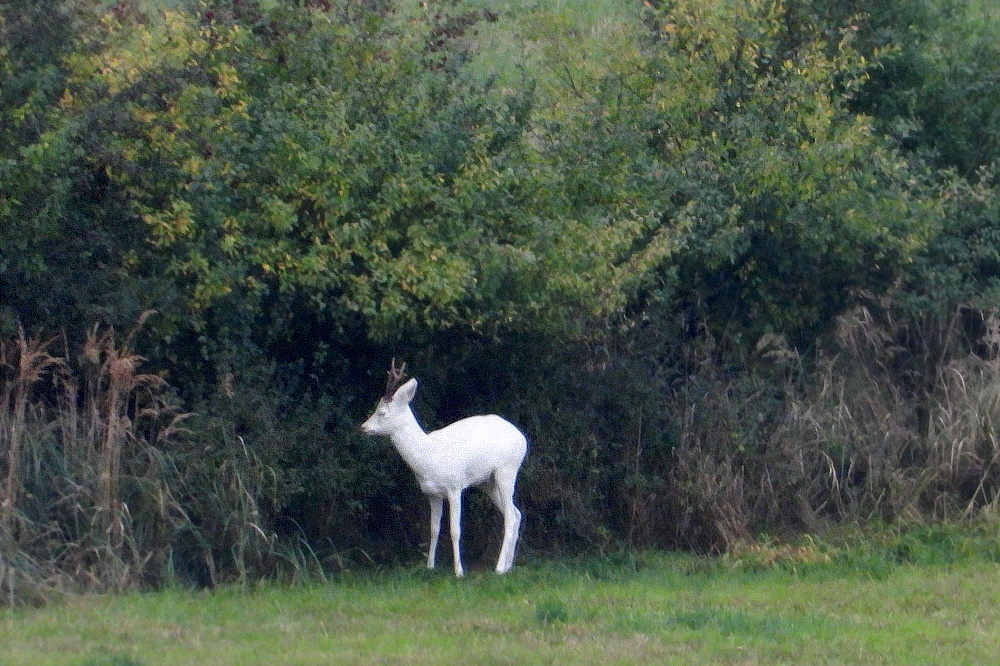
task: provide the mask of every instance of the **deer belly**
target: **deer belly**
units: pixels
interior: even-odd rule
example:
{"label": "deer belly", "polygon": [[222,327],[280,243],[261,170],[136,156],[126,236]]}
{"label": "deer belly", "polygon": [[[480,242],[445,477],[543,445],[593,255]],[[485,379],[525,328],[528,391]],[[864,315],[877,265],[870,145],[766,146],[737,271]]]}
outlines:
{"label": "deer belly", "polygon": [[471,470],[465,470],[466,473],[434,478],[418,477],[418,484],[425,495],[445,496],[454,491],[460,491],[472,486],[476,486],[491,480],[493,471]]}

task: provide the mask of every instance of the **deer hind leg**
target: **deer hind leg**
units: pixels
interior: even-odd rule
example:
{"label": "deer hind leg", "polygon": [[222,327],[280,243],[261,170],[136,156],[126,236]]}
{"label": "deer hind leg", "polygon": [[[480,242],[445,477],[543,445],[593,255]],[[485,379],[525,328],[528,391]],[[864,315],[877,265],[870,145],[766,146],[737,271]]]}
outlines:
{"label": "deer hind leg", "polygon": [[512,568],[518,539],[521,520],[521,513],[514,504],[513,499],[517,470],[497,470],[494,474],[493,482],[487,487],[489,495],[502,514],[504,522],[504,531],[502,544],[496,568],[497,573],[504,574]]}
{"label": "deer hind leg", "polygon": [[465,576],[461,561],[460,547],[461,527],[462,501],[462,490],[449,491],[448,495],[450,526],[450,533],[453,549],[453,553],[455,576],[460,577]]}
{"label": "deer hind leg", "polygon": [[430,542],[427,563],[427,568],[433,569],[435,565],[435,557],[439,538],[443,508],[443,497],[434,495],[428,495],[430,510]]}

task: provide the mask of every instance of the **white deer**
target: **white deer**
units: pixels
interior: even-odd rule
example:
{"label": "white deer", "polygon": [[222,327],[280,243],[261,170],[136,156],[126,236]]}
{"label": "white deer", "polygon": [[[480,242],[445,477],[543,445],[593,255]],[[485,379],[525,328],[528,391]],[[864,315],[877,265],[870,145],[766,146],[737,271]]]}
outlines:
{"label": "white deer", "polygon": [[434,569],[444,498],[448,500],[455,575],[464,576],[460,553],[462,491],[471,486],[481,486],[503,514],[504,526],[503,540],[496,568],[497,573],[504,574],[513,566],[522,513],[514,506],[513,497],[517,475],[527,450],[526,437],[516,426],[496,415],[480,415],[466,418],[427,434],[417,422],[410,405],[418,385],[415,377],[400,386],[405,374],[405,363],[397,368],[393,359],[388,375],[387,388],[375,411],[360,427],[365,434],[388,436],[416,477],[421,490],[429,498],[431,540],[426,567]]}

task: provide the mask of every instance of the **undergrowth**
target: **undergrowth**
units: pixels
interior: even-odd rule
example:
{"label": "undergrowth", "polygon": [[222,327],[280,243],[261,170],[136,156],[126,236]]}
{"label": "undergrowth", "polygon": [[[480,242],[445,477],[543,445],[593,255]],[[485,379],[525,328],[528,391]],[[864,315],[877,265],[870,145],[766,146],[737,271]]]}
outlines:
{"label": "undergrowth", "polygon": [[69,592],[112,592],[153,588],[176,582],[197,585],[246,580],[277,571],[283,561],[288,568],[306,571],[307,551],[294,545],[276,547],[273,533],[263,530],[259,505],[271,477],[267,465],[238,441],[219,440],[210,448],[199,446],[185,427],[189,417],[162,376],[140,372],[145,359],[134,351],[132,333],[119,343],[113,329],[92,328],[78,353],[56,350],[61,338],[28,337],[21,331],[16,339],[0,342],[0,471],[4,501],[0,505],[0,605],[40,604]]}
{"label": "undergrowth", "polygon": [[[710,352],[681,383],[645,397],[678,415],[671,438],[654,451],[625,418],[592,427],[637,433],[613,458],[593,440],[593,453],[565,464],[549,450],[534,448],[520,486],[527,536],[520,561],[546,557],[545,538],[556,544],[572,529],[577,540],[562,552],[597,553],[680,549],[720,555],[723,565],[756,571],[774,567],[803,572],[845,567],[876,579],[897,563],[949,563],[969,555],[1000,560],[995,521],[1000,483],[1000,362],[996,353],[996,320],[985,320],[985,351],[941,356],[921,370],[925,383],[900,373],[902,331],[880,328],[864,310],[841,319],[838,355],[819,358],[813,369],[775,340],[761,351],[773,360],[772,377],[751,373],[735,376],[712,364]],[[365,548],[365,511],[343,512],[337,519],[351,527],[356,547],[346,551],[310,539],[304,530],[280,532],[278,525],[292,500],[297,479],[276,457],[289,448],[280,431],[244,435],[222,416],[192,420],[161,376],[144,372],[131,333],[119,344],[113,330],[93,328],[79,352],[56,351],[59,340],[19,336],[0,345],[0,471],[4,500],[0,508],[0,589],[4,605],[39,604],[63,592],[147,589],[175,583],[197,586],[277,580],[296,582],[325,581],[338,573],[380,566]],[[274,417],[266,404],[243,406],[270,428]],[[538,617],[557,624],[564,615],[558,606],[541,604]],[[562,422],[538,420],[534,436],[543,441]],[[607,481],[585,490],[576,465]],[[609,568],[593,561],[582,568],[597,581]],[[340,504],[352,498],[346,481],[332,489]],[[565,522],[545,522],[558,499]],[[617,555],[618,567],[641,567],[641,562]],[[302,436],[331,438],[318,427],[301,431]],[[489,522],[469,521],[483,536]],[[371,449],[371,465],[387,452]],[[758,534],[782,534],[782,539],[760,539]],[[557,534],[539,536],[548,524]],[[885,525],[881,530],[846,526]]]}
{"label": "undergrowth", "polygon": [[804,576],[829,575],[852,575],[864,578],[883,579],[901,566],[946,566],[972,562],[1000,563],[1000,526],[993,517],[975,521],[881,525],[875,524],[838,527],[821,536],[805,535],[789,541],[764,537],[736,545],[717,561],[721,570],[738,571],[784,571]]}

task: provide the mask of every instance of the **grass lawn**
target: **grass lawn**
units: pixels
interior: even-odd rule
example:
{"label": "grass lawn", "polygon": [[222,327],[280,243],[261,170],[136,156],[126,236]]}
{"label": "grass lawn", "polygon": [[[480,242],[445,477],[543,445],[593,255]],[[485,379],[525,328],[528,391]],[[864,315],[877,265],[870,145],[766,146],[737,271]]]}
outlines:
{"label": "grass lawn", "polygon": [[269,664],[372,663],[413,664],[812,663],[993,663],[1000,645],[1000,567],[995,558],[971,557],[945,563],[848,566],[835,563],[760,568],[684,555],[645,555],[634,558],[522,563],[505,577],[478,570],[462,581],[451,578],[446,567],[432,573],[417,569],[341,576],[327,583],[305,586],[266,586],[253,590],[228,588],[207,592],[179,590],[118,596],[72,597],[44,608],[3,611],[0,626],[3,664]]}

